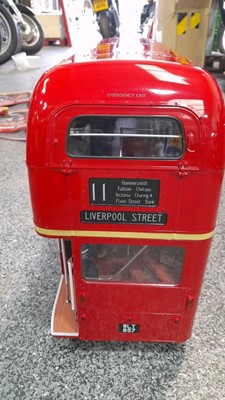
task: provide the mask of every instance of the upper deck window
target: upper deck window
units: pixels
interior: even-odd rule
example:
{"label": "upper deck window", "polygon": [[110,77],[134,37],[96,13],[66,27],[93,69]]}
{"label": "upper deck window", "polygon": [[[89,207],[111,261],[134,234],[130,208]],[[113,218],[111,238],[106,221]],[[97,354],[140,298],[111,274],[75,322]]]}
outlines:
{"label": "upper deck window", "polygon": [[73,157],[92,158],[130,158],[153,159],[179,159],[183,153],[183,131],[181,123],[176,119],[169,117],[139,117],[117,116],[80,116],[73,119],[70,124],[67,145],[68,154]]}

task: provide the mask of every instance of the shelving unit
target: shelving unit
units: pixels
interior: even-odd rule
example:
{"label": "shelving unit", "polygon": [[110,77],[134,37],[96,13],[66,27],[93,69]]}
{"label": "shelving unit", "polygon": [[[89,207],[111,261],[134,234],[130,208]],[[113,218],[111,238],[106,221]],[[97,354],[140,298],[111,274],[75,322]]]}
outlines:
{"label": "shelving unit", "polygon": [[30,5],[32,9],[33,9],[38,20],[40,22],[44,32],[45,41],[45,45],[57,44],[63,46],[72,46],[74,29],[75,23],[75,2],[72,0],[30,0]]}

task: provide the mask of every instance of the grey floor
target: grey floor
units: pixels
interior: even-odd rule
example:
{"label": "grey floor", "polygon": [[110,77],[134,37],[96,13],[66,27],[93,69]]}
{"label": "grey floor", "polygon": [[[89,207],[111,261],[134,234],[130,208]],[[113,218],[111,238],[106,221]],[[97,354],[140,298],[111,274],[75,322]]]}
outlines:
{"label": "grey floor", "polygon": [[[124,399],[133,400],[225,400],[225,275],[224,271],[225,261],[225,191],[222,192],[217,227],[208,263],[192,337],[186,344],[178,345],[143,343],[95,343],[64,339],[53,339],[50,334],[50,321],[52,308],[60,276],[60,271],[56,241],[42,238],[36,235],[33,228],[25,161],[25,142],[0,140],[0,275],[0,331],[0,399],[5,400],[57,399],[118,400]],[[0,93],[25,90],[32,90],[42,72],[72,52],[72,48],[46,47],[40,52],[41,68],[36,70],[16,71],[12,60],[0,67]],[[222,88],[224,85],[225,77],[218,79]]]}

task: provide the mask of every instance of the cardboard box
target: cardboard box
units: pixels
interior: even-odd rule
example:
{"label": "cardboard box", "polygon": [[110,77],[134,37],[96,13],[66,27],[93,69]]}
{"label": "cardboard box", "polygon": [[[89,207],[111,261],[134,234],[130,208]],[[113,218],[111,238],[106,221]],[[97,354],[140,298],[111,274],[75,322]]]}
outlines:
{"label": "cardboard box", "polygon": [[155,23],[153,34],[153,38],[158,41],[163,43],[167,47],[172,49],[180,55],[185,57],[195,62],[199,66],[204,66],[205,53],[211,4],[211,0],[171,0],[167,1],[163,0],[159,0],[156,2]]}
{"label": "cardboard box", "polygon": [[62,17],[61,13],[46,13],[36,14],[36,17],[40,23],[43,29],[45,39],[52,38],[62,39],[65,38],[65,35],[63,26],[62,21]]}

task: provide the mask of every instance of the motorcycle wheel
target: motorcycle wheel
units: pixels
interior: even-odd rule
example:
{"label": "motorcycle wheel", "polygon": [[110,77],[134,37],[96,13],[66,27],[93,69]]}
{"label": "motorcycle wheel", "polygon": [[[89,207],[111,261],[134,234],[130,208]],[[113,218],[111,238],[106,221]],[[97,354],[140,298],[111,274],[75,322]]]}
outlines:
{"label": "motorcycle wheel", "polygon": [[116,35],[115,29],[113,29],[112,22],[111,24],[110,17],[105,13],[100,13],[99,16],[98,22],[100,30],[100,34],[102,35],[103,39],[113,37]]}
{"label": "motorcycle wheel", "polygon": [[44,44],[44,35],[43,30],[39,22],[34,15],[21,12],[23,18],[26,23],[27,26],[25,31],[21,30],[22,51],[26,52],[27,55],[31,55],[36,53],[41,50]]}
{"label": "motorcycle wheel", "polygon": [[13,54],[17,52],[20,48],[20,34],[17,23],[15,21],[9,11],[1,4],[0,5],[0,42],[1,40],[0,47],[0,64],[2,64],[9,60]]}
{"label": "motorcycle wheel", "polygon": [[221,53],[225,54],[225,29],[223,26],[220,30],[219,36],[218,39],[218,47]]}

